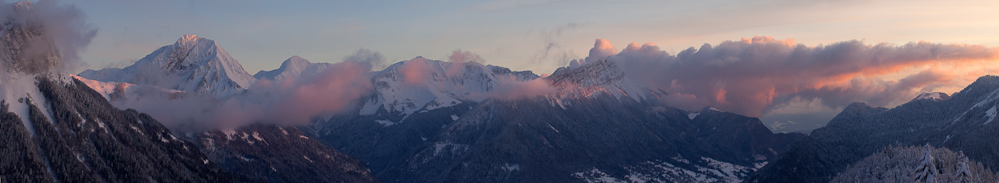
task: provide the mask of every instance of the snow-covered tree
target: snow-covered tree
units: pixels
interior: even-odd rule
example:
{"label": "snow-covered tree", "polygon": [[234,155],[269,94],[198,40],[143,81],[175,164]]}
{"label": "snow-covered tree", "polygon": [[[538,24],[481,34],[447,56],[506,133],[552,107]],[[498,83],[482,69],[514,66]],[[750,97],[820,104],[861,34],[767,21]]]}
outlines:
{"label": "snow-covered tree", "polygon": [[957,182],[962,183],[969,183],[974,182],[974,178],[973,174],[968,166],[968,158],[962,153],[964,152],[959,152],[959,158],[960,162],[958,162],[957,166],[958,170],[957,171]]}
{"label": "snow-covered tree", "polygon": [[832,182],[949,182],[999,182],[999,176],[990,170],[985,168],[981,163],[971,160],[962,153],[956,153],[947,149],[926,146],[922,147],[890,147],[873,154],[851,166],[833,178]]}
{"label": "snow-covered tree", "polygon": [[914,182],[918,182],[935,183],[937,175],[939,171],[936,166],[935,159],[931,154],[932,148],[928,145],[926,145],[921,160],[920,164],[915,168],[916,175],[914,178]]}

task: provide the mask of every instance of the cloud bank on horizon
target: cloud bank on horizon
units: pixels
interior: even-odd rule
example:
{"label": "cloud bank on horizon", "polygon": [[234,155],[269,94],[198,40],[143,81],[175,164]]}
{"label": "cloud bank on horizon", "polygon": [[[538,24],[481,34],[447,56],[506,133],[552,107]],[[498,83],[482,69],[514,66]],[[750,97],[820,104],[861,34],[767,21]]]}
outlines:
{"label": "cloud bank on horizon", "polygon": [[999,48],[974,45],[933,43],[922,41],[898,45],[886,43],[869,44],[856,40],[844,41],[827,45],[809,46],[797,44],[792,39],[780,40],[764,36],[758,36],[735,41],[725,41],[715,46],[706,43],[699,48],[691,47],[673,55],[652,44],[640,45],[634,42],[619,52],[606,40],[598,39],[586,58],[572,61],[570,67],[606,58],[620,63],[630,79],[667,91],[670,95],[662,100],[668,104],[694,110],[707,106],[712,106],[744,115],[759,117],[775,113],[788,112],[805,107],[824,106],[833,109],[841,108],[853,102],[863,102],[877,106],[891,106],[903,103],[920,93],[948,87],[962,87],[979,76],[996,73],[997,69],[994,65],[999,57]]}

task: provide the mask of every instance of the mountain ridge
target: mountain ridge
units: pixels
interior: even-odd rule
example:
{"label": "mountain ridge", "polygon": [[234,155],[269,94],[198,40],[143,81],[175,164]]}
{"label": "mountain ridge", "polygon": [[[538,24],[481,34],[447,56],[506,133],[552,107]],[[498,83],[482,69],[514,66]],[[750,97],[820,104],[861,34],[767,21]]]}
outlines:
{"label": "mountain ridge", "polygon": [[274,81],[280,81],[291,76],[298,77],[314,77],[333,64],[327,63],[312,63],[307,60],[296,55],[287,59],[281,64],[279,68],[273,70],[267,71],[262,70],[252,76],[257,79],[266,79]]}
{"label": "mountain ridge", "polygon": [[[779,155],[784,147],[804,134],[773,134],[756,118],[742,116],[707,107],[698,112],[659,106],[653,95],[636,99],[638,87],[625,91],[622,83],[630,82],[609,60],[595,64],[559,70],[557,76],[522,78],[541,81],[554,86],[552,92],[516,98],[487,98],[480,100],[466,100],[437,108],[434,103],[406,105],[415,108],[413,113],[392,112],[384,108],[365,112],[367,106],[330,117],[304,128],[325,143],[366,162],[380,180],[387,182],[531,182],[615,180],[732,182],[740,180]],[[388,69],[376,72],[376,89],[371,97],[377,97],[381,91],[399,92],[395,86],[406,87],[402,68],[408,61],[395,64]],[[441,67],[425,78],[435,82],[453,82],[446,73],[450,67]],[[416,61],[420,64],[452,64],[456,63]],[[476,68],[480,66],[469,63],[464,68]],[[469,83],[473,86],[495,86],[478,83]],[[744,141],[724,143],[730,139],[740,139]],[[493,67],[502,74],[510,71]],[[376,99],[362,97],[361,102]],[[485,72],[471,71],[473,76]]]}
{"label": "mountain ridge", "polygon": [[891,109],[871,107],[861,103],[853,103],[828,123],[826,127],[816,129],[811,135],[792,145],[780,160],[766,166],[750,178],[747,182],[806,182],[827,181],[850,164],[854,163],[881,149],[891,146],[920,146],[926,144],[937,147],[944,147],[956,151],[961,151],[973,160],[979,161],[986,167],[994,170],[999,168],[999,157],[992,153],[999,149],[999,144],[988,140],[994,137],[994,132],[999,129],[993,122],[999,100],[999,77],[990,75],[981,77],[948,99],[936,100],[914,100]]}

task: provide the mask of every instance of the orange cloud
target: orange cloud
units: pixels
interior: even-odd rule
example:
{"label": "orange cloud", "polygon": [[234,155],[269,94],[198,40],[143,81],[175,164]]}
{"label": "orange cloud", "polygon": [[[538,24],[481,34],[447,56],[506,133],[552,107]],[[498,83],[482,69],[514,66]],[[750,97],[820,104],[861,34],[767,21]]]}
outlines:
{"label": "orange cloud", "polygon": [[[899,45],[884,43],[868,44],[855,40],[811,47],[795,43],[794,39],[778,40],[771,37],[758,36],[737,41],[726,41],[714,46],[706,44],[698,48],[692,47],[672,55],[651,44],[642,45],[632,43],[619,53],[608,56],[620,65],[633,80],[660,88],[670,93],[693,97],[665,97],[665,103],[696,109],[706,106],[715,106],[725,110],[751,116],[762,116],[774,107],[788,102],[793,99],[812,101],[820,101],[831,108],[839,108],[854,102],[865,102],[877,106],[892,106],[909,100],[922,91],[964,85],[982,75],[996,72],[996,62],[999,58],[999,48],[961,44],[941,44],[922,41]],[[588,59],[604,57],[611,46],[607,40],[597,40]],[[935,69],[931,66],[955,67],[954,71]],[[898,75],[903,72],[912,74]],[[954,81],[966,81],[961,84]]]}

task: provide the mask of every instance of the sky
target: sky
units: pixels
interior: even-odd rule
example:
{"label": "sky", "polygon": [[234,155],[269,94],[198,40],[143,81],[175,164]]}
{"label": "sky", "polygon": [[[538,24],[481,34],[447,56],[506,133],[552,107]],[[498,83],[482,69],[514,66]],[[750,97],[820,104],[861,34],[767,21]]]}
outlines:
{"label": "sky", "polygon": [[[832,0],[805,1],[787,0],[731,1],[709,0],[622,0],[600,1],[595,0],[399,1],[208,1],[94,0],[90,1],[61,1],[57,3],[76,7],[85,15],[84,20],[98,31],[89,45],[78,54],[85,65],[72,72],[109,67],[124,67],[162,46],[172,44],[184,34],[193,34],[216,41],[250,73],[277,68],[285,59],[297,55],[314,62],[339,62],[361,49],[377,51],[391,62],[409,60],[417,56],[446,61],[455,49],[480,55],[484,63],[546,74],[569,64],[571,60],[594,56],[591,48],[611,45],[613,52],[626,50],[633,42],[637,48],[653,44],[656,52],[642,53],[676,55],[689,48],[702,48],[706,44],[720,48],[749,48],[770,45],[802,45],[809,48],[802,53],[838,53],[822,46],[856,47],[860,50],[901,50],[897,53],[906,54],[905,48],[920,49],[924,47],[904,47],[910,43],[934,43],[925,47],[945,47],[951,44],[963,45],[953,49],[973,52],[980,46],[991,48],[999,46],[999,1],[987,0],[930,1],[926,0],[888,0],[882,1]],[[991,55],[976,57],[952,57],[962,62],[914,58],[877,66],[891,67],[886,69],[857,69],[846,72],[835,71],[828,77],[847,77],[832,84],[813,84],[828,81],[820,79],[796,81],[762,90],[739,90],[747,87],[725,86],[726,82],[708,81],[713,86],[679,88],[675,96],[691,95],[702,105],[731,105],[732,110],[759,117],[766,121],[826,121],[841,110],[844,104],[830,105],[832,99],[838,103],[858,101],[894,106],[908,100],[879,101],[878,97],[893,88],[905,92],[905,98],[929,90],[951,93],[958,91],[977,77],[941,73],[941,68],[976,74],[995,74],[994,62],[981,62]],[[739,97],[727,91],[741,91],[767,96],[767,100],[740,108]],[[846,92],[863,87],[863,98],[830,97],[829,91]],[[653,75],[657,77],[670,77],[679,82],[699,82],[689,76]],[[878,62],[856,62],[854,67],[861,68]],[[758,39],[765,39],[749,46],[738,43]],[[771,77],[759,77],[756,81],[773,82]],[[918,85],[895,87],[918,80]],[[698,60],[694,57],[677,57],[677,60]],[[862,54],[877,59],[886,55]],[[761,61],[759,65],[782,63]],[[802,88],[809,89],[812,93],[801,93]],[[813,82],[807,86],[795,82]],[[771,72],[762,68],[758,73]],[[715,70],[703,70],[708,75]],[[622,53],[621,58],[632,58]],[[678,68],[669,66],[664,71]],[[715,67],[690,67],[700,69]]]}
{"label": "sky", "polygon": [[99,30],[91,45],[82,54],[82,59],[96,69],[137,60],[161,46],[171,44],[184,34],[194,34],[217,41],[251,73],[277,68],[286,58],[297,55],[315,62],[337,62],[361,48],[382,52],[389,61],[407,60],[417,56],[443,60],[452,50],[461,49],[481,55],[486,63],[508,67],[515,70],[531,70],[537,73],[549,73],[573,59],[585,57],[595,38],[607,39],[615,45],[626,45],[631,42],[652,43],[674,53],[687,48],[756,36],[770,36],[780,39],[794,39],[799,43],[813,46],[855,39],[870,43],[905,43],[923,40],[933,42],[999,45],[999,11],[993,11],[999,5],[998,1],[809,1],[777,0],[749,1],[661,1],[629,0],[607,1],[572,0],[424,1],[230,1],[152,1],[95,0],[91,1],[63,1],[59,3],[74,5],[86,14],[86,21]]}

